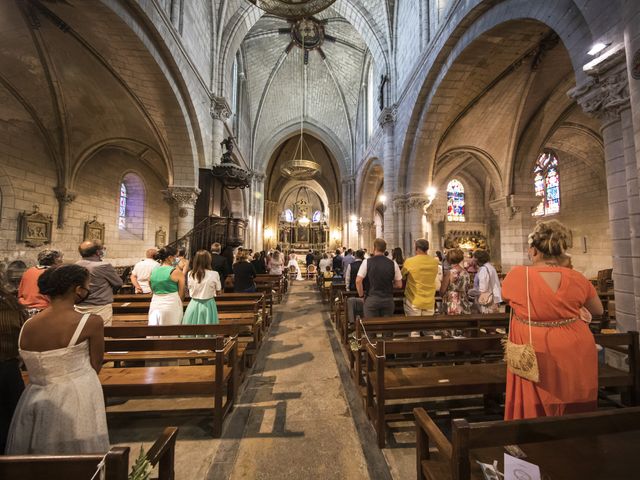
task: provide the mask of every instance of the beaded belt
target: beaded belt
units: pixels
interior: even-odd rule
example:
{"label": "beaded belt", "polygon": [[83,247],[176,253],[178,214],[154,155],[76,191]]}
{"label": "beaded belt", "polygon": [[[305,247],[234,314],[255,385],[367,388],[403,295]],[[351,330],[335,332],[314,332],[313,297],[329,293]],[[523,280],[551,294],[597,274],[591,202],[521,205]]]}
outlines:
{"label": "beaded belt", "polygon": [[523,319],[517,315],[515,315],[512,317],[524,324],[536,327],[557,327],[567,325],[579,320],[579,317],[577,317],[555,321],[539,322],[541,321],[532,321]]}

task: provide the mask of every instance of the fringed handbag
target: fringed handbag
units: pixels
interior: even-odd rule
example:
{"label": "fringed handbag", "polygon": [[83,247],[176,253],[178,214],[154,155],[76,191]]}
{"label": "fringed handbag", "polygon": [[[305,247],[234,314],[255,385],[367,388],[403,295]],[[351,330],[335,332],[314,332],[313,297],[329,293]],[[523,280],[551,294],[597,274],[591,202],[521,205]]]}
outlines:
{"label": "fringed handbag", "polygon": [[[536,354],[532,342],[531,317],[528,268],[527,266],[526,271],[527,305],[528,313],[529,343],[521,344],[513,343],[507,336],[502,340],[504,351],[504,358],[510,371],[514,374],[519,376],[527,380],[538,383],[539,379],[539,369]],[[511,312],[509,331],[509,336],[512,331],[512,326],[513,308]]]}

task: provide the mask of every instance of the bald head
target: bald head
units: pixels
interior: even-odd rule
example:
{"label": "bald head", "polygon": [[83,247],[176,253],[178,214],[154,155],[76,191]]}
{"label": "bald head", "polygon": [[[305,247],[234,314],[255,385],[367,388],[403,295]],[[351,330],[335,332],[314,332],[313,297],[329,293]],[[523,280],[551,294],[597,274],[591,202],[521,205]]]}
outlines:
{"label": "bald head", "polygon": [[153,259],[157,253],[157,249],[155,248],[150,248],[146,250],[146,258],[151,259]]}
{"label": "bald head", "polygon": [[79,251],[80,255],[84,258],[91,257],[97,254],[103,247],[102,241],[97,239],[95,240],[90,240],[82,242],[79,247]]}

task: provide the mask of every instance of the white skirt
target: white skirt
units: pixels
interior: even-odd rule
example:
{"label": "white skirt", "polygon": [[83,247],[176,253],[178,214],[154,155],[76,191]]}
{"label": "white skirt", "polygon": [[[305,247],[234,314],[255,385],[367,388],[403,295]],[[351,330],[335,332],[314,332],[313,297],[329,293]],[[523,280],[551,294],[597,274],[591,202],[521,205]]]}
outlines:
{"label": "white skirt", "polygon": [[148,325],[180,325],[183,317],[183,305],[179,295],[176,291],[175,293],[163,294],[154,294],[150,304]]}

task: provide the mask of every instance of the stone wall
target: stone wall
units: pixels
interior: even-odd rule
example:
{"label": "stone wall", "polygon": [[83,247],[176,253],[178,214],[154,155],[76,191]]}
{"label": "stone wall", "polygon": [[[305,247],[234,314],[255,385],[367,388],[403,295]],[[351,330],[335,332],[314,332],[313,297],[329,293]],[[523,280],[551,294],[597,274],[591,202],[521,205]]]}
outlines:
{"label": "stone wall", "polygon": [[[36,204],[41,213],[52,216],[54,221],[51,246],[63,251],[66,261],[73,261],[78,258],[77,246],[83,239],[84,223],[96,217],[99,222],[105,223],[105,244],[107,248],[107,259],[118,265],[128,265],[142,258],[146,249],[155,244],[155,232],[162,225],[167,232],[169,227],[169,205],[163,200],[161,192],[166,186],[152,170],[125,152],[117,150],[102,150],[87,162],[79,173],[75,190],[76,198],[66,208],[65,228],[57,228],[58,203],[53,190],[56,185],[56,170],[43,147],[38,133],[32,123],[22,122],[12,125],[8,122],[0,122],[0,190],[2,197],[0,217],[0,264],[22,259],[28,266],[34,264],[39,248],[30,248],[17,241],[18,216],[21,211],[31,212]],[[126,173],[137,174],[142,181],[144,198],[142,232],[121,232],[118,228],[118,207],[120,183]]]}

